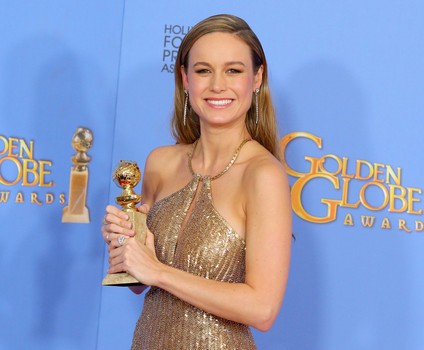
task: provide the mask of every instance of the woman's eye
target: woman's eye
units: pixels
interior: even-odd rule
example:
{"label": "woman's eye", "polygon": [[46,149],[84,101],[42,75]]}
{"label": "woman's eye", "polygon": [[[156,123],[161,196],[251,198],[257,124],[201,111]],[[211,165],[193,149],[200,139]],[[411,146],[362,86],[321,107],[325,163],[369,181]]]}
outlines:
{"label": "woman's eye", "polygon": [[241,73],[241,70],[233,68],[229,69],[228,72],[232,74],[236,74]]}
{"label": "woman's eye", "polygon": [[195,73],[202,74],[207,73],[210,71],[207,69],[199,69],[195,71],[197,72]]}

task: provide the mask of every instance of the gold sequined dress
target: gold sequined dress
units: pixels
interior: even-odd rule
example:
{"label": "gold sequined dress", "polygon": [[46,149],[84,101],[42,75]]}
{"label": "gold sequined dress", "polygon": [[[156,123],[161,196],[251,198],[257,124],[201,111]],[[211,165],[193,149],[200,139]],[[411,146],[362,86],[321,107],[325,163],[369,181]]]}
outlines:
{"label": "gold sequined dress", "polygon": [[[194,174],[192,180],[182,189],[155,203],[151,208],[147,218],[147,224],[155,237],[156,255],[161,262],[182,270],[205,278],[232,283],[243,283],[245,279],[245,242],[216,210],[213,205],[211,194],[211,177]],[[193,349],[211,350],[216,349],[257,349],[248,326],[215,316],[187,303],[158,287],[152,287],[146,295],[143,310],[135,328],[132,349],[155,350],[182,349],[186,350]],[[199,194],[181,233],[179,233],[199,186]]]}

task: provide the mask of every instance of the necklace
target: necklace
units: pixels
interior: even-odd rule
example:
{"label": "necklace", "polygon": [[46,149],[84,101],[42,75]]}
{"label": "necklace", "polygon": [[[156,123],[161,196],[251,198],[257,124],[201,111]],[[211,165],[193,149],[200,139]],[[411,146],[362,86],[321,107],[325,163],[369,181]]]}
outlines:
{"label": "necklace", "polygon": [[[236,150],[231,160],[224,170],[223,170],[218,174],[210,178],[211,181],[218,179],[220,177],[229,170],[229,168],[233,165],[237,158],[242,147],[248,142],[252,140],[252,138],[248,138],[248,139],[243,140]],[[192,167],[192,159],[194,151],[199,139],[197,139],[193,144],[192,148],[189,154],[188,160],[188,164],[190,171],[192,175],[196,175]]]}

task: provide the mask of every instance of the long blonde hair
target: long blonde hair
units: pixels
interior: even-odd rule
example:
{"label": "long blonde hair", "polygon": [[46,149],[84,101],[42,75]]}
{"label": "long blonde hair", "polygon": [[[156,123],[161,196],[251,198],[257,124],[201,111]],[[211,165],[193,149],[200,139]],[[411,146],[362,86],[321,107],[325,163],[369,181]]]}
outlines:
{"label": "long blonde hair", "polygon": [[187,69],[190,49],[199,38],[207,34],[217,32],[224,32],[233,34],[240,38],[249,46],[251,50],[254,71],[255,75],[260,68],[263,67],[262,82],[258,96],[259,120],[256,126],[256,104],[254,95],[252,98],[252,104],[247,114],[245,123],[248,131],[252,138],[261,144],[268,150],[278,159],[280,159],[278,144],[278,129],[268,83],[267,64],[264,52],[261,43],[255,34],[246,22],[242,19],[233,15],[223,14],[209,17],[195,25],[182,40],[175,63],[175,86],[174,109],[173,116],[171,122],[172,132],[174,137],[178,143],[189,144],[194,142],[200,135],[200,129],[199,118],[191,108],[188,108],[187,113],[186,125],[184,125],[184,111],[185,95],[181,71],[179,67],[183,66]]}

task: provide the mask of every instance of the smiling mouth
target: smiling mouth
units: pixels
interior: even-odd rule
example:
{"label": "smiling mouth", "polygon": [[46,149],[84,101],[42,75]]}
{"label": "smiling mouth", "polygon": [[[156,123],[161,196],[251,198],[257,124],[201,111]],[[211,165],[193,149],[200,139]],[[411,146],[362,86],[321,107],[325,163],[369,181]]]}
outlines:
{"label": "smiling mouth", "polygon": [[224,106],[229,104],[233,101],[232,99],[228,99],[214,100],[206,99],[206,102],[212,105],[219,106]]}

